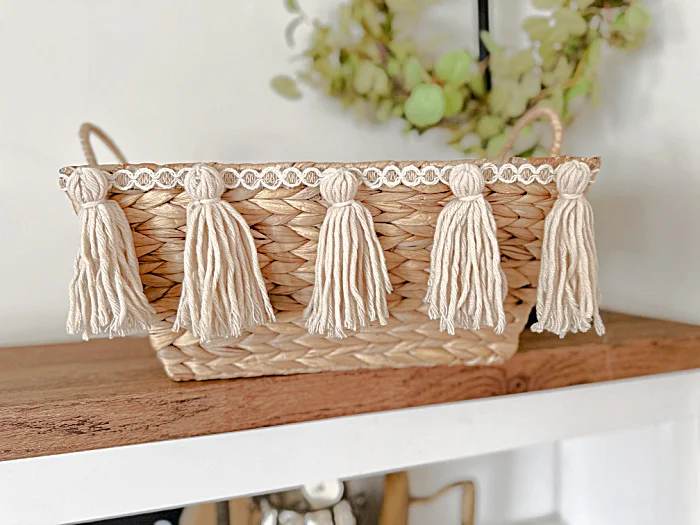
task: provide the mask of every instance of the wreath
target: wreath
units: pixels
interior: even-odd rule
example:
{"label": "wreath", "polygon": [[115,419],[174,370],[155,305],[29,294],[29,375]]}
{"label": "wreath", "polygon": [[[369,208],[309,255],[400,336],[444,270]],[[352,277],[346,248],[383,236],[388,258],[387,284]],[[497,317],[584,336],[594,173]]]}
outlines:
{"label": "wreath", "polygon": [[[491,158],[499,154],[515,121],[532,106],[547,105],[555,109],[568,124],[586,99],[596,101],[598,90],[596,78],[603,42],[614,48],[634,51],[643,41],[651,22],[650,12],[636,0],[533,0],[534,7],[544,12],[524,20],[523,28],[531,39],[527,49],[512,52],[496,43],[489,32],[481,31],[481,41],[488,51],[488,57],[480,61],[467,50],[456,49],[434,57],[411,36],[423,11],[439,0],[352,0],[339,7],[337,23],[329,25],[310,18],[295,0],[285,0],[286,7],[294,15],[285,32],[288,44],[294,47],[294,33],[301,24],[308,23],[312,29],[310,44],[303,54],[305,66],[295,76],[279,75],[271,80],[272,89],[290,99],[301,99],[300,80],[339,100],[360,119],[382,122],[399,117],[406,122],[405,133],[440,128],[449,130],[449,143],[466,155]],[[532,127],[526,127],[516,142],[514,153],[521,157],[546,155]]]}

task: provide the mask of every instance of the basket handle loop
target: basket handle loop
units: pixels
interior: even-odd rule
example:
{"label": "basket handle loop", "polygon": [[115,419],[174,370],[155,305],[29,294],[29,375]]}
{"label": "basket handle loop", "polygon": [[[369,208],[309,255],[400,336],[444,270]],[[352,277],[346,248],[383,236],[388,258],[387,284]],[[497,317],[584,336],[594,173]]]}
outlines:
{"label": "basket handle loop", "polygon": [[552,144],[550,152],[550,157],[560,156],[563,137],[563,124],[561,116],[552,108],[545,106],[537,106],[525,112],[515,124],[498,158],[499,161],[503,161],[513,146],[519,135],[524,128],[532,122],[541,118],[547,118],[552,128]]}
{"label": "basket handle loop", "polygon": [[90,123],[83,123],[80,127],[79,132],[79,136],[82,148],[89,166],[99,166],[95,154],[95,153],[90,141],[91,134],[96,135],[112,152],[117,158],[121,164],[127,164],[127,161],[120,149],[116,145],[112,139],[99,127]]}

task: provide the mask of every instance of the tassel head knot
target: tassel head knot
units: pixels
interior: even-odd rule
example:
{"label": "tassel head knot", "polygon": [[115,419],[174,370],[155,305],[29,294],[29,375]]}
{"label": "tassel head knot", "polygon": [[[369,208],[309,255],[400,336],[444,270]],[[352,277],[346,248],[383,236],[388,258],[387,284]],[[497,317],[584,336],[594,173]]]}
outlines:
{"label": "tassel head knot", "polygon": [[81,209],[86,208],[93,207],[106,201],[106,198],[110,185],[108,178],[101,170],[89,167],[77,167],[67,182],[67,192],[72,201],[81,207]]}
{"label": "tassel head knot", "polygon": [[320,184],[320,191],[322,198],[333,206],[340,207],[347,205],[354,200],[361,181],[358,175],[347,169],[343,169],[329,168],[323,172]]}
{"label": "tassel head knot", "polygon": [[481,196],[484,189],[485,183],[483,175],[480,169],[476,166],[472,164],[461,164],[453,167],[450,173],[449,186],[455,196],[459,199],[464,201],[468,201]]}
{"label": "tassel head knot", "polygon": [[225,190],[224,182],[217,170],[210,166],[205,164],[195,164],[189,172],[185,175],[184,182],[184,189],[194,202],[199,202],[203,204],[219,201]]}
{"label": "tassel head knot", "polygon": [[589,166],[582,162],[578,161],[570,161],[562,164],[557,168],[556,175],[556,185],[560,197],[570,200],[582,197],[590,182],[591,174]]}

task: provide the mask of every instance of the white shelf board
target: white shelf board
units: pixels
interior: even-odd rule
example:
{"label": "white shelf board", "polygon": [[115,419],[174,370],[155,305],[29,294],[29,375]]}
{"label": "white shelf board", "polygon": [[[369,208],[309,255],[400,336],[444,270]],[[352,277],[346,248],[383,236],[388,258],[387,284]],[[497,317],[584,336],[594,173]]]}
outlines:
{"label": "white shelf board", "polygon": [[200,437],[10,461],[0,463],[0,524],[5,525],[47,525],[82,522],[284,489],[303,483],[332,478],[349,478],[521,447],[531,444],[649,425],[696,415],[700,398],[700,370],[636,379],[440,405],[362,415]]}

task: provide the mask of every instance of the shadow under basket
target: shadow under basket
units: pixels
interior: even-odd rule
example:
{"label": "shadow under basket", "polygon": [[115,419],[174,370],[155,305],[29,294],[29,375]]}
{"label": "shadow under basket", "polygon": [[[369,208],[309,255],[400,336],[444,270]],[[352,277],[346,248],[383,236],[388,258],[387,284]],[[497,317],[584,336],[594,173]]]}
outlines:
{"label": "shadow under basket", "polygon": [[[187,330],[172,331],[182,288],[187,209],[190,200],[181,183],[193,164],[127,164],[115,147],[122,164],[98,166],[112,184],[108,198],[118,203],[130,224],[145,295],[157,313],[150,332],[150,341],[169,377],[179,381],[216,379],[372,368],[447,365],[485,365],[503,362],[517,352],[518,340],[536,300],[545,220],[557,197],[555,174],[558,166],[572,160],[584,163],[594,175],[599,167],[599,158],[554,157],[530,159],[393,162],[333,164],[297,162],[260,165],[208,163],[221,175],[227,188],[221,198],[231,203],[250,226],[257,249],[259,263],[277,321],[243,330],[241,337],[201,342]],[[353,171],[364,180],[355,198],[370,211],[394,292],[387,295],[388,322],[338,339],[308,333],[302,313],[311,298],[319,232],[327,210],[319,193],[318,182],[325,169],[338,166]],[[459,329],[452,335],[440,330],[440,321],[430,319],[424,299],[429,276],[431,251],[438,215],[453,195],[446,182],[454,164],[476,164],[482,171],[486,184],[484,195],[493,210],[503,270],[509,287],[504,303],[507,325],[502,335],[489,328],[474,331]],[[83,129],[84,143],[91,154],[87,138],[91,131],[112,143],[93,126]],[[61,169],[61,181],[64,188],[75,167]],[[94,155],[88,154],[88,162],[95,166]]]}

